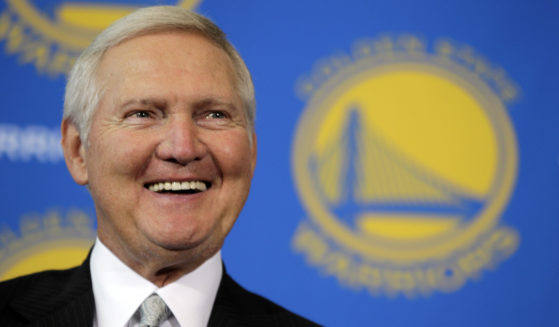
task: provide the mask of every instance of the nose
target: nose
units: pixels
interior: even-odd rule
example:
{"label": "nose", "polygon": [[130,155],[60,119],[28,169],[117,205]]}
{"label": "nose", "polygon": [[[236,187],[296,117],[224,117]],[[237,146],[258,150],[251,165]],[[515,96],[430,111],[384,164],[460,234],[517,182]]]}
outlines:
{"label": "nose", "polygon": [[183,116],[169,118],[163,132],[163,138],[156,150],[156,155],[159,159],[180,164],[181,165],[186,165],[191,162],[201,160],[206,153],[207,149],[204,143],[200,140],[198,130],[194,122],[191,118]]}

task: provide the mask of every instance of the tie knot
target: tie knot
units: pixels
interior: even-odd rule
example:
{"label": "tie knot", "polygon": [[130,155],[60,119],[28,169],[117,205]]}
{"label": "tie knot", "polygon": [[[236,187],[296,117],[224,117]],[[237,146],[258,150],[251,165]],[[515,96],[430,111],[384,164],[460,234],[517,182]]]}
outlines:
{"label": "tie knot", "polygon": [[171,314],[171,312],[163,300],[157,294],[153,294],[146,298],[143,302],[140,307],[140,327],[145,327],[158,326],[168,318]]}

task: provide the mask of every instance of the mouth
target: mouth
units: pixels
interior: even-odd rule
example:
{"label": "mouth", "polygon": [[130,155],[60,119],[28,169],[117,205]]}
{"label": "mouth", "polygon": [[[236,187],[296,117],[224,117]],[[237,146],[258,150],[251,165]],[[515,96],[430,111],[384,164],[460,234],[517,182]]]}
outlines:
{"label": "mouth", "polygon": [[153,192],[160,193],[183,194],[193,194],[202,192],[206,190],[211,187],[211,183],[203,181],[164,181],[162,182],[157,182],[145,184],[144,187]]}

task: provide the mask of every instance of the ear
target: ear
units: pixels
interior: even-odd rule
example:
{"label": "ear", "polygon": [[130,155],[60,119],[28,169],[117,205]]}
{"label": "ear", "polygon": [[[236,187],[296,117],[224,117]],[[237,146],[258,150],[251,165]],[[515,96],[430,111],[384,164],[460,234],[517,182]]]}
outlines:
{"label": "ear", "polygon": [[257,155],[257,139],[255,131],[252,131],[252,141],[251,148],[252,146],[251,153],[252,151],[251,160],[251,167],[252,175],[254,175],[255,165],[256,167]]}
{"label": "ear", "polygon": [[82,144],[79,132],[74,124],[67,119],[63,119],[61,126],[62,140],[61,142],[67,167],[75,182],[81,185],[85,185],[88,184],[87,164],[86,165],[85,146]]}

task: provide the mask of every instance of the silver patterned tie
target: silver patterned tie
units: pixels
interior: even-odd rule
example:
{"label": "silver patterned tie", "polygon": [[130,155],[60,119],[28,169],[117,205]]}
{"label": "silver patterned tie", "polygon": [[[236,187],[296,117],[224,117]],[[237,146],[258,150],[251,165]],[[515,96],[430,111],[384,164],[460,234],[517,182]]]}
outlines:
{"label": "silver patterned tie", "polygon": [[146,298],[140,307],[140,327],[149,327],[158,326],[167,319],[168,319],[171,314],[170,310],[162,299],[156,294],[153,294]]}

